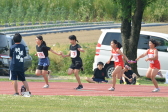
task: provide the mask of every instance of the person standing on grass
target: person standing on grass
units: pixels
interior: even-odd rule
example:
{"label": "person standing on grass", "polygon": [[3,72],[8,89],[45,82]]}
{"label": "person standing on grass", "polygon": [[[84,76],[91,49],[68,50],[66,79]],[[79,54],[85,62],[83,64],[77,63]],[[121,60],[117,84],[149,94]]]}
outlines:
{"label": "person standing on grass", "polygon": [[68,70],[68,75],[74,74],[79,85],[77,85],[79,86],[75,88],[78,89],[82,89],[83,87],[82,83],[81,82],[80,78],[78,74],[79,74],[80,69],[83,70],[82,65],[83,67],[82,60],[80,57],[80,52],[84,52],[84,51],[79,44],[77,44],[78,41],[75,35],[70,35],[69,38],[71,44],[69,48],[70,51],[69,51],[68,55],[63,55],[63,57],[71,57],[72,64],[71,64],[69,69]]}
{"label": "person standing on grass", "polygon": [[139,56],[136,60],[137,61],[141,58],[142,58],[148,55],[148,59],[147,57],[145,60],[150,62],[150,65],[146,74],[146,77],[151,79],[155,87],[155,89],[151,92],[159,92],[160,90],[158,86],[158,84],[155,78],[155,77],[158,73],[158,72],[160,69],[160,63],[158,59],[158,50],[156,48],[159,44],[156,40],[150,39],[149,42],[149,49],[143,54]]}
{"label": "person standing on grass", "polygon": [[54,51],[49,47],[48,48],[45,41],[44,41],[42,36],[37,36],[36,39],[36,45],[37,43],[36,48],[37,53],[34,55],[38,56],[39,59],[37,68],[35,74],[38,76],[42,75],[44,79],[46,84],[42,87],[45,88],[49,88],[49,86],[47,74],[49,74],[48,68],[50,63],[48,56],[48,51],[50,51],[55,54],[58,55],[62,55],[61,51],[60,53],[58,53]]}
{"label": "person standing on grass", "polygon": [[10,80],[13,80],[14,82],[14,86],[15,94],[12,95],[17,96],[19,95],[18,89],[18,85],[17,80],[23,81],[21,82],[23,83],[25,88],[26,88],[26,92],[25,93],[27,94],[23,94],[23,96],[28,95],[26,96],[30,97],[31,93],[30,93],[28,84],[25,78],[24,67],[24,58],[26,55],[26,53],[25,46],[21,44],[20,43],[22,39],[22,36],[18,33],[16,33],[13,38],[13,40],[15,44],[11,46],[10,50],[10,54],[9,54],[11,58],[10,65]]}
{"label": "person standing on grass", "polygon": [[116,82],[116,78],[117,76],[119,80],[121,78],[124,71],[123,72],[124,64],[123,57],[127,62],[129,61],[127,57],[120,51],[120,49],[122,46],[120,43],[115,40],[113,40],[112,42],[111,40],[111,45],[112,49],[111,53],[112,53],[110,58],[108,62],[107,63],[108,65],[113,57],[114,60],[115,68],[113,72],[112,73],[112,87],[107,90],[112,91],[116,90],[115,89]]}

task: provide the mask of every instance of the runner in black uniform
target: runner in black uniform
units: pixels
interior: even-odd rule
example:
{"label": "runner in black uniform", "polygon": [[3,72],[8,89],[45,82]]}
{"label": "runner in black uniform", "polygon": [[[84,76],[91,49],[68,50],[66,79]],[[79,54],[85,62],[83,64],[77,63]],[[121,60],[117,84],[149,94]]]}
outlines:
{"label": "runner in black uniform", "polygon": [[48,68],[50,63],[49,60],[48,55],[48,51],[50,51],[55,54],[60,55],[62,55],[62,53],[58,53],[54,51],[49,47],[47,47],[45,41],[43,41],[43,37],[41,36],[37,36],[36,39],[36,43],[37,43],[36,47],[37,53],[34,55],[38,56],[39,59],[38,64],[36,71],[35,75],[36,74],[38,76],[42,75],[44,79],[46,84],[45,84],[43,88],[49,88],[48,79],[49,78],[45,75],[48,74]]}
{"label": "runner in black uniform", "polygon": [[81,70],[83,65],[82,63],[82,59],[80,57],[80,52],[84,52],[84,51],[78,43],[77,45],[78,40],[77,40],[75,35],[71,35],[70,37],[69,35],[69,39],[71,44],[69,48],[69,50],[70,50],[68,55],[63,55],[63,57],[71,57],[72,63],[70,66],[70,68],[68,70],[68,75],[70,75],[74,73],[74,74],[76,78],[76,81],[77,79],[79,86],[75,89],[82,89],[83,87],[82,83],[81,82],[80,78],[78,74],[80,70],[80,68]]}

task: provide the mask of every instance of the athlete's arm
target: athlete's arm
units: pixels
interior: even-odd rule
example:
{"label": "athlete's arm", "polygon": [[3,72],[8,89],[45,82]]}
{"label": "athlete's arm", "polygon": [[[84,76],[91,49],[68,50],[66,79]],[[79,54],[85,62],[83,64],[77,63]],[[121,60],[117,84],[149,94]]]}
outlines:
{"label": "athlete's arm", "polygon": [[64,55],[62,54],[63,57],[70,57],[70,50],[67,55]]}
{"label": "athlete's arm", "polygon": [[78,48],[78,51],[82,52],[86,52],[82,49],[84,48]]}
{"label": "athlete's arm", "polygon": [[58,52],[56,52],[51,49],[48,51],[50,51],[55,54],[58,55],[62,55],[62,52],[56,53]]}
{"label": "athlete's arm", "polygon": [[108,65],[110,63],[112,58],[113,58],[113,55],[111,55],[111,56],[107,63]]}
{"label": "athlete's arm", "polygon": [[148,49],[144,54],[140,55],[136,60],[137,61],[141,58],[145,57],[148,53]]}
{"label": "athlete's arm", "polygon": [[129,59],[118,49],[117,49],[116,53],[117,52],[124,57],[124,58],[128,63]]}

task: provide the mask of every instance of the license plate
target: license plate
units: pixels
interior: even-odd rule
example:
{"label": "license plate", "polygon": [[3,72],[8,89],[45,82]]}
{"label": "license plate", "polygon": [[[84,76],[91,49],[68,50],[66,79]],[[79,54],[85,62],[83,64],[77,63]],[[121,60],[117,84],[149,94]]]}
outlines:
{"label": "license plate", "polygon": [[6,64],[8,64],[8,59],[3,59],[3,63]]}

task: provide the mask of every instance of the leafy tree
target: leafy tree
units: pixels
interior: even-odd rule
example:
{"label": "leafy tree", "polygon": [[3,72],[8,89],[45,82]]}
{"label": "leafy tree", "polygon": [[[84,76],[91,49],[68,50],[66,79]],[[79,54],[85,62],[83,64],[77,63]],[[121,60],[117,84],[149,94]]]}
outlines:
{"label": "leafy tree", "polygon": [[[122,23],[121,28],[122,41],[123,47],[123,52],[129,59],[134,60],[137,58],[137,47],[139,39],[139,36],[141,28],[141,24],[144,11],[147,6],[155,2],[157,0],[113,0],[120,6],[121,12],[121,19]],[[138,74],[139,76],[137,69],[137,63],[133,64],[131,66],[134,72]]]}

